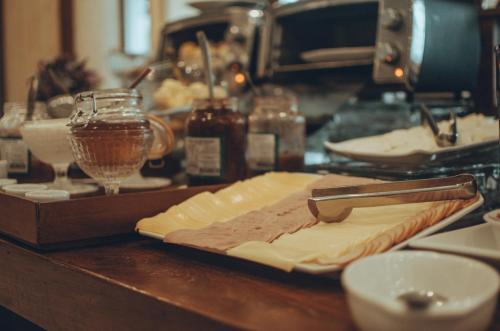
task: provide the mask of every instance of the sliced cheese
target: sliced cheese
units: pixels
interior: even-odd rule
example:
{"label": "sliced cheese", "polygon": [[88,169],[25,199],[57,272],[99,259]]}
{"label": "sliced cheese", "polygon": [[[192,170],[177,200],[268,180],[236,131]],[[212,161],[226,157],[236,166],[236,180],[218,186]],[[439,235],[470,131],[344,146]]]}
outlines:
{"label": "sliced cheese", "polygon": [[248,242],[227,251],[229,255],[251,260],[288,271],[292,270],[295,265],[305,262],[315,262],[323,256],[333,257],[340,256],[359,243],[367,242],[424,211],[432,207],[432,202],[365,208],[355,208],[350,216],[340,223],[320,223],[307,229],[303,229],[293,234],[285,234],[271,243],[261,242]]}
{"label": "sliced cheese", "polygon": [[233,184],[215,193],[203,192],[194,196],[158,215],[140,220],[136,226],[136,231],[144,231],[160,236],[164,236],[168,233],[183,229],[199,229],[216,222],[224,222],[253,210],[257,210],[275,203],[295,192],[303,190],[312,183],[320,179],[319,175],[300,173],[272,172]]}

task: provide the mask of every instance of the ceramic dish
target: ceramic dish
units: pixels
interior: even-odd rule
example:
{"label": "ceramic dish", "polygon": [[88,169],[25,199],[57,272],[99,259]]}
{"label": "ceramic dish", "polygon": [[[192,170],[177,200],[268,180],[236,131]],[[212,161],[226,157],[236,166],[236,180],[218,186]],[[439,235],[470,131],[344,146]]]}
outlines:
{"label": "ceramic dish", "polygon": [[482,224],[470,227],[434,235],[426,238],[413,238],[409,243],[410,247],[414,248],[454,253],[479,258],[495,265],[500,266],[500,233],[496,232],[491,224]]}
{"label": "ceramic dish", "polygon": [[17,184],[17,179],[4,178],[0,178],[0,188],[4,186]]}
{"label": "ceramic dish", "polygon": [[[324,142],[325,148],[335,153],[355,160],[377,164],[406,165],[416,166],[432,162],[441,162],[461,158],[498,147],[498,120],[479,114],[470,114],[457,119],[458,135],[457,145],[446,147],[439,147],[436,142],[431,130],[425,126],[417,126],[406,129],[400,129],[379,135],[352,139],[336,143]],[[436,125],[444,132],[449,132],[449,121],[441,121]]]}
{"label": "ceramic dish", "polygon": [[[456,221],[477,208],[482,205],[484,200],[481,196],[477,201],[442,220],[438,223],[423,230],[416,234],[412,237],[392,247],[389,251],[399,250],[405,247],[411,239],[420,238],[427,236],[439,230]],[[298,272],[302,272],[310,274],[325,275],[336,277],[339,275],[343,268],[338,265],[323,265],[308,263],[303,263],[295,266],[293,270]],[[163,240],[163,236],[150,232],[139,230],[139,234],[159,240]]]}
{"label": "ceramic dish", "polygon": [[[468,258],[431,252],[413,251],[387,253],[364,258],[350,264],[342,275],[342,285],[346,289],[349,308],[357,325],[362,331],[421,330],[432,331],[445,330],[464,331],[473,330],[482,331],[489,326],[495,310],[500,280],[497,272],[486,264]],[[433,304],[424,309],[411,308],[398,298],[401,294],[421,291],[436,294],[443,298],[439,303]]]}
{"label": "ceramic dish", "polygon": [[10,185],[2,186],[2,190],[10,194],[22,196],[24,197],[25,193],[33,191],[46,190],[48,186],[41,184],[14,184]]}
{"label": "ceramic dish", "polygon": [[[497,233],[500,239],[500,210],[500,209],[496,209],[486,213],[483,217],[483,218],[492,228],[495,233],[496,235]],[[499,241],[499,251],[500,249],[500,240]]]}
{"label": "ceramic dish", "polygon": [[136,177],[124,180],[120,186],[122,190],[129,191],[148,190],[152,190],[164,188],[170,186],[172,182],[169,178],[155,177],[144,177],[134,178]]}
{"label": "ceramic dish", "polygon": [[349,151],[338,147],[338,145],[330,142],[325,142],[324,145],[326,149],[338,155],[344,156],[354,160],[376,164],[381,164],[407,166],[416,166],[432,162],[438,162],[449,161],[455,159],[460,158],[491,149],[497,148],[498,144],[498,140],[494,140],[465,146],[458,146],[442,148],[438,151],[432,151],[416,150],[409,153],[386,155],[388,154],[374,153],[366,153]]}
{"label": "ceramic dish", "polygon": [[39,202],[51,202],[56,201],[69,200],[70,198],[70,194],[68,191],[60,190],[41,190],[39,191],[31,191],[26,193],[25,196],[26,198]]}

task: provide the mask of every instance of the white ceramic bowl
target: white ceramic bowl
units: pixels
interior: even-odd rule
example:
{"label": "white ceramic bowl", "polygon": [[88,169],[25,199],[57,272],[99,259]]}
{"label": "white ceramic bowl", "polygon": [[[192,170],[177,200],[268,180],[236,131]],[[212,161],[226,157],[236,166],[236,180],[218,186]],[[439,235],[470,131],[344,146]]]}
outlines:
{"label": "white ceramic bowl", "polygon": [[492,225],[492,226],[495,231],[500,233],[500,209],[496,209],[486,213],[483,217],[483,218],[487,223]]}
{"label": "white ceramic bowl", "polygon": [[[465,331],[474,330],[478,331],[486,329],[490,323],[495,310],[500,281],[498,273],[492,268],[481,262],[467,258],[452,255],[418,251],[402,251],[376,255],[361,259],[349,265],[342,274],[342,284],[347,292],[349,308],[358,327],[363,331],[372,330],[390,331],[395,330],[422,330],[426,331],[443,330]],[[423,311],[409,310],[404,303],[397,299],[400,294],[415,290],[433,291],[449,298],[442,306],[434,305]]]}

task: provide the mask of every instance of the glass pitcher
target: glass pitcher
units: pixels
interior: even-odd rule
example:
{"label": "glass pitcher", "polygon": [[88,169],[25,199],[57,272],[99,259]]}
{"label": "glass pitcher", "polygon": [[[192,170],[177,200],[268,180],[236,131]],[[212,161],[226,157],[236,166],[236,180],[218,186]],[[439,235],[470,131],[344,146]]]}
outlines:
{"label": "glass pitcher", "polygon": [[174,141],[173,134],[167,123],[156,117],[145,114],[142,107],[142,97],[136,89],[111,89],[107,90],[82,92],[75,97],[75,109],[70,121],[70,141],[75,159],[84,172],[99,182],[103,184],[107,195],[118,194],[120,182],[140,169],[148,158],[153,159],[162,157],[171,151]]}

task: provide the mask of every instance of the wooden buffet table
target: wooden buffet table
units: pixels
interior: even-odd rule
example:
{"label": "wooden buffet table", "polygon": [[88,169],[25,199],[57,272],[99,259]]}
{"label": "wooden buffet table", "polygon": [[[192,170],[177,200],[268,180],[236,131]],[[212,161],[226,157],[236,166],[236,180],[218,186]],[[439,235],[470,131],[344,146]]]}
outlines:
{"label": "wooden buffet table", "polygon": [[[345,295],[338,280],[295,274],[289,274],[258,265],[178,247],[164,245],[158,242],[133,236],[115,243],[91,247],[44,253],[37,252],[5,238],[0,237],[0,305],[49,330],[118,330],[189,329],[204,330],[217,329],[316,330],[355,330],[348,308]],[[500,313],[497,313],[491,330],[500,330]]]}

